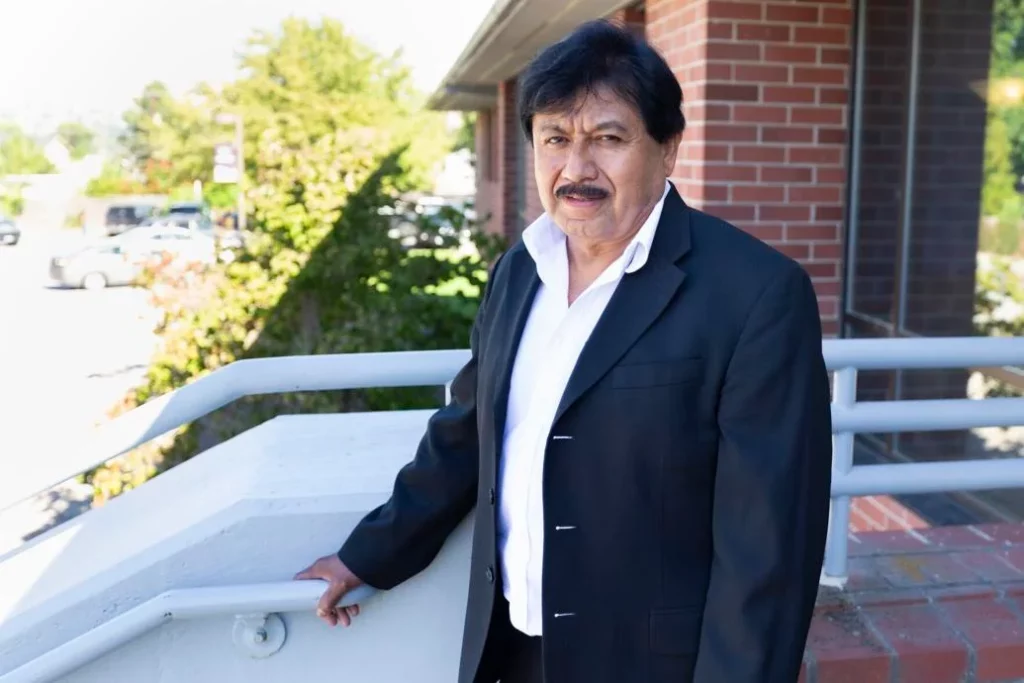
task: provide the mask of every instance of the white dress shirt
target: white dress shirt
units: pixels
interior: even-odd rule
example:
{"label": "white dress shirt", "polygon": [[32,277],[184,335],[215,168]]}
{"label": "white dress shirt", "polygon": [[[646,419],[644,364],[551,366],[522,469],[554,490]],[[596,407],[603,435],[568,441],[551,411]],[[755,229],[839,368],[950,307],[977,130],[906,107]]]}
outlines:
{"label": "white dress shirt", "polygon": [[521,632],[534,636],[542,634],[542,586],[544,527],[542,488],[545,451],[557,408],[580,353],[623,276],[638,270],[646,264],[669,185],[667,181],[663,195],[621,256],[609,266],[569,307],[568,302],[568,260],[565,234],[545,213],[522,234],[524,245],[536,263],[540,283],[515,358],[511,380],[502,458],[499,464],[498,542],[504,594],[509,603],[511,624]]}

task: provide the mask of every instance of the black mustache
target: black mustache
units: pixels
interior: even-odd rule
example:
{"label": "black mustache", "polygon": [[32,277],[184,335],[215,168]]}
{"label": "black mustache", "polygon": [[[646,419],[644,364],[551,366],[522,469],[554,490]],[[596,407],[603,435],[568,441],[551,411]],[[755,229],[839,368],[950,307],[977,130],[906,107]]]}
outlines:
{"label": "black mustache", "polygon": [[585,199],[603,199],[608,196],[608,192],[601,188],[593,186],[587,185],[568,184],[560,187],[555,191],[556,198],[564,198],[568,196],[573,196]]}

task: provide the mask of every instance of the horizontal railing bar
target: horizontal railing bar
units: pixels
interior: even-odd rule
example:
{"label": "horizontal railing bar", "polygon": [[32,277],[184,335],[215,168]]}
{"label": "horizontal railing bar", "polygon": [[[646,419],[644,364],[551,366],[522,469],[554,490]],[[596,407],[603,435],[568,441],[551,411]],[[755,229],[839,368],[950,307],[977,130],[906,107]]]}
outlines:
{"label": "horizontal railing bar", "polygon": [[76,434],[46,445],[72,455],[56,459],[49,457],[26,458],[30,464],[18,476],[0,478],[0,512],[16,503],[92,469],[118,456],[244,397],[278,393],[391,387],[442,386],[449,382],[468,359],[470,352],[461,350],[295,356],[237,361],[167,394],[157,397],[93,430],[87,435]]}
{"label": "horizontal railing bar", "polygon": [[[295,612],[303,610],[313,611],[326,586],[324,581],[312,580],[171,590],[155,597],[64,643],[0,677],[0,683],[46,683],[73,672],[80,667],[170,621],[231,614]],[[377,591],[365,585],[348,593],[339,604],[345,606],[363,602]]]}
{"label": "horizontal railing bar", "polygon": [[832,370],[850,367],[862,370],[927,369],[946,369],[982,366],[1010,366],[1024,364],[1024,337],[947,337],[941,338],[862,339],[823,339],[823,350],[827,367]]}
{"label": "horizontal railing bar", "polygon": [[938,462],[920,462],[893,464],[863,465],[855,466],[848,474],[833,473],[832,496],[854,496],[941,493],[952,491],[991,490],[1024,487],[1024,459],[1012,457],[1004,459]]}
{"label": "horizontal railing bar", "polygon": [[[49,444],[57,451],[73,454],[70,458],[30,457],[24,460],[33,464],[17,477],[0,478],[0,511],[74,477],[177,428],[190,423],[234,401],[247,396],[278,393],[386,387],[443,385],[450,381],[470,356],[468,349],[455,350],[279,357],[237,361],[114,419],[87,436],[66,435],[60,443]],[[823,349],[828,369],[855,368],[864,370],[881,369],[960,368],[1024,364],[1024,338],[963,337],[959,338],[867,339],[823,339]],[[853,420],[869,420],[872,408],[851,415]],[[919,429],[911,426],[893,428],[889,419],[885,431]],[[988,426],[973,421],[968,426]]]}
{"label": "horizontal railing bar", "polygon": [[865,402],[859,402],[850,407],[832,405],[833,432],[876,433],[887,433],[921,431],[940,431],[989,427],[1004,427],[1024,425],[1024,398],[991,398],[982,400],[964,399],[908,400]]}

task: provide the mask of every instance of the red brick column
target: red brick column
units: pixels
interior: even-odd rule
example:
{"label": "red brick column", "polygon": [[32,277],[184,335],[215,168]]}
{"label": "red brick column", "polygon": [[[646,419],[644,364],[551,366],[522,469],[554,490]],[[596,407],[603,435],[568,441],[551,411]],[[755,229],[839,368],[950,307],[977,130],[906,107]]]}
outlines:
{"label": "red brick column", "polygon": [[[521,132],[516,112],[516,81],[511,79],[499,84],[498,103],[496,114],[498,145],[498,186],[500,190],[500,199],[496,202],[495,221],[499,222],[502,234],[511,239],[517,238],[520,224],[519,187],[519,160],[525,139]],[[528,169],[532,174],[532,166]]]}
{"label": "red brick column", "polygon": [[502,234],[501,219],[501,189],[498,183],[498,158],[499,148],[495,110],[491,109],[478,112],[475,128],[476,172],[476,188],[475,209],[483,228],[489,232]]}
{"label": "red brick column", "polygon": [[536,182],[536,175],[534,171],[534,151],[532,145],[523,138],[524,151],[525,193],[525,206],[523,210],[522,221],[523,228],[527,227],[539,217],[544,211],[540,199]]}
{"label": "red brick column", "polygon": [[683,87],[688,128],[674,178],[688,202],[732,222],[799,260],[813,277],[827,336],[837,334],[842,254],[841,228],[844,212],[850,55],[853,17],[850,0],[809,0],[794,4],[761,1],[737,2],[722,0],[649,0],[646,5],[647,35],[671,64]]}
{"label": "red brick column", "polygon": [[617,11],[610,16],[609,20],[624,26],[637,35],[644,36],[646,31],[646,14],[644,2],[639,2],[637,4]]}

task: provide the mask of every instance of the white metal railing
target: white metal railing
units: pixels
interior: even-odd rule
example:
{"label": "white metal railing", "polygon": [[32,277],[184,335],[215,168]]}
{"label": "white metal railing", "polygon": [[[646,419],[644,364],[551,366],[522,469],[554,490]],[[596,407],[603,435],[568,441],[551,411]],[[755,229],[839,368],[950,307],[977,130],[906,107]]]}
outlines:
{"label": "white metal railing", "polygon": [[833,397],[833,464],[832,499],[828,542],[822,576],[823,584],[844,585],[847,576],[849,519],[851,496],[938,492],[1024,487],[1024,460],[1004,459],[853,466],[854,440],[857,433],[884,433],[949,430],[1024,425],[1024,398],[920,400],[856,402],[857,371],[962,368],[985,366],[1011,366],[1024,364],[1024,338],[929,338],[830,340],[825,342],[827,368],[834,372]]}
{"label": "white metal railing", "polygon": [[449,382],[469,357],[469,352],[462,350],[348,354],[280,357],[237,361],[117,417],[87,434],[57,435],[61,445],[46,444],[52,451],[71,454],[55,460],[49,453],[31,453],[32,468],[27,468],[17,477],[0,477],[0,512],[19,502],[90,470],[114,458],[244,397],[278,393],[391,387],[442,386]]}
{"label": "white metal railing", "polygon": [[[320,580],[224,586],[170,590],[131,609],[47,652],[0,677],[0,683],[47,683],[73,672],[80,667],[162,625],[177,620],[195,619],[228,614],[236,614],[235,642],[238,646],[255,651],[279,648],[283,641],[283,624],[272,615],[307,610],[312,613],[327,584]],[[345,595],[338,605],[345,606],[362,603],[377,591],[362,585]]]}
{"label": "white metal railing", "polygon": [[[823,344],[827,367],[835,373],[832,410],[834,439],[831,519],[823,582],[841,584],[846,575],[850,498],[854,496],[1024,487],[1024,461],[1016,459],[852,466],[855,433],[945,430],[1024,424],[1024,399],[949,400],[856,402],[857,370],[933,369],[1024,364],[1024,338],[939,338],[929,339],[825,340]],[[468,358],[468,350],[278,358],[238,362],[119,417],[103,428],[69,470],[51,473],[48,482],[60,482],[244,396],[281,392],[395,386],[445,385]],[[0,683],[44,682],[52,680],[172,619],[194,618],[220,614],[261,615],[312,608],[324,588],[321,582],[288,583],[175,590],[163,594],[95,628],[0,677]],[[346,596],[345,604],[361,602],[372,590]],[[260,631],[242,630],[258,640]]]}
{"label": "white metal railing", "polygon": [[[1024,487],[1024,465],[1016,460],[982,460],[965,467],[958,462],[852,466],[854,434],[963,429],[979,427],[1024,425],[1024,399],[948,400],[855,402],[858,370],[932,369],[1024,365],[1024,338],[962,338],[848,339],[822,341],[827,368],[835,373],[833,400],[834,463],[832,521],[825,575],[841,581],[846,572],[846,534],[836,532],[848,524],[850,496]],[[113,419],[86,438],[75,439],[72,457],[20,477],[4,477],[0,487],[0,511],[241,398],[272,393],[408,386],[440,386],[448,383],[469,357],[468,350],[429,351],[302,356],[238,361]]]}

